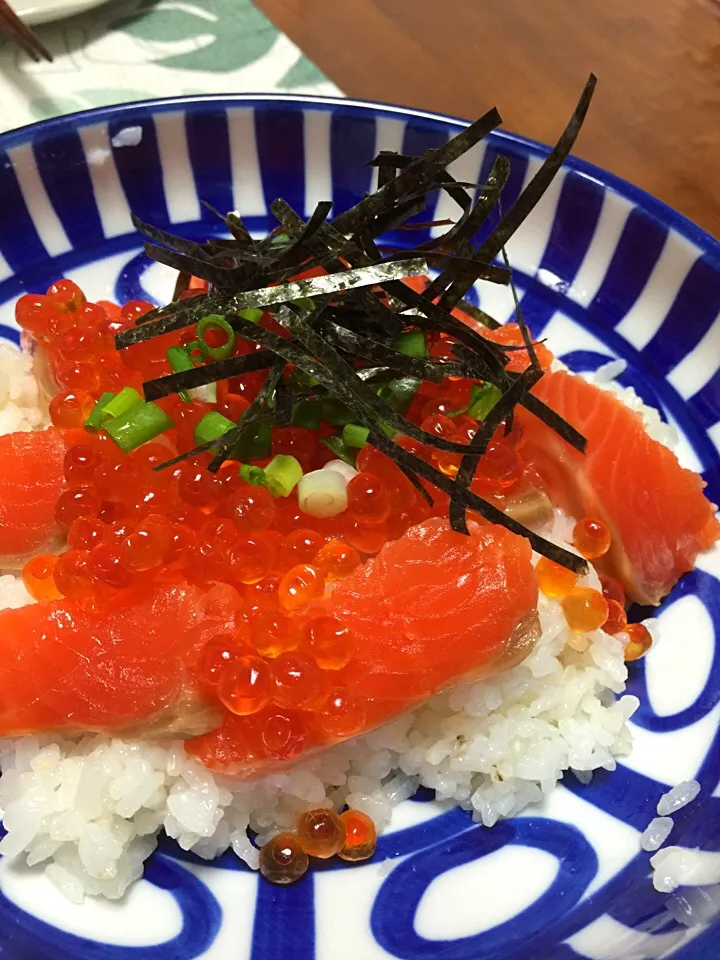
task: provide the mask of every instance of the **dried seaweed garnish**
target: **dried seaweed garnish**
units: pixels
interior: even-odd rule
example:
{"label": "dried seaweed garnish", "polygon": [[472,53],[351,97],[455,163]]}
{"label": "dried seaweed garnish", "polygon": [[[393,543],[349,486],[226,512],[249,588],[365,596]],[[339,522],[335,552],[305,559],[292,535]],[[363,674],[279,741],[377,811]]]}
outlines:
{"label": "dried seaweed garnish", "polygon": [[190,370],[171,374],[147,381],[143,385],[145,400],[154,400],[182,391],[253,372],[271,367],[275,360],[275,354],[268,350],[201,365]]}
{"label": "dried seaweed garnish", "polygon": [[[526,369],[520,373],[511,385],[490,410],[468,446],[468,451],[461,460],[455,479],[457,484],[462,488],[469,489],[476,472],[480,456],[486,452],[489,442],[501,423],[505,422],[505,433],[509,433],[512,425],[515,406],[526,396],[543,375],[543,371],[540,365],[523,316],[516,287],[511,272],[510,285],[515,307],[516,317],[528,355],[529,363]],[[461,533],[468,533],[466,510],[456,498],[449,505],[449,520],[452,528]],[[510,271],[510,265],[506,250],[503,246],[502,253],[506,268]]]}
{"label": "dried seaweed garnish", "polygon": [[366,266],[237,294],[229,297],[216,296],[191,298],[186,309],[158,319],[154,319],[116,335],[115,342],[118,349],[122,349],[155,336],[185,327],[214,312],[237,312],[241,310],[289,302],[302,298],[342,292],[348,290],[412,276],[421,276],[427,273],[428,266],[422,257]]}
{"label": "dried seaweed garnish", "polygon": [[[212,471],[229,457],[237,458],[245,440],[273,425],[290,423],[298,401],[321,399],[346,405],[350,417],[370,430],[369,441],[392,458],[421,494],[430,500],[429,482],[450,495],[450,521],[456,529],[467,530],[465,513],[468,508],[529,538],[538,551],[577,571],[584,568],[582,559],[547,542],[471,492],[470,485],[478,463],[499,425],[511,426],[515,408],[520,403],[578,449],[584,449],[584,438],[529,391],[542,374],[518,304],[518,319],[524,346],[496,344],[451,314],[455,306],[489,329],[498,324],[463,297],[477,279],[509,284],[518,300],[503,245],[538,201],[559,168],[577,134],[595,84],[592,76],[559,143],[512,207],[503,215],[500,197],[510,169],[506,157],[498,156],[484,184],[457,181],[446,168],[501,122],[493,110],[441,146],[420,157],[384,153],[370,163],[378,168],[378,189],[330,222],[331,202],[320,203],[307,221],[280,199],[270,205],[280,224],[262,240],[253,240],[236,211],[222,217],[233,239],[212,239],[202,245],[137,222],[147,239],[149,255],[180,270],[175,301],[142,317],[135,328],[117,335],[118,349],[193,324],[212,312],[225,316],[238,335],[263,347],[259,351],[146,382],[147,399],[267,368],[262,389],[236,428],[175,460],[210,451]],[[447,376],[460,376],[493,384],[500,396],[469,444],[455,443],[426,433],[401,413],[421,381],[437,382]],[[393,338],[409,329],[447,335],[457,360],[410,357],[393,348]],[[388,438],[387,426],[432,448],[462,455],[457,477],[448,477]],[[407,222],[427,208],[429,195],[441,190],[459,206],[456,221]],[[414,231],[442,226],[448,229],[406,251],[382,246],[381,235],[388,230]],[[290,335],[281,336],[240,316],[240,311],[263,307]],[[210,292],[181,300],[176,298],[187,288],[191,274],[208,280]],[[421,294],[402,280],[427,272],[428,265],[440,271]],[[520,374],[506,370],[513,350],[526,350],[529,366]],[[475,236],[496,208],[499,213],[497,225],[480,245]],[[320,266],[327,274],[295,282],[296,275]],[[404,404],[389,385],[408,383]],[[505,263],[491,262],[502,252]],[[296,369],[288,378],[288,363]]]}

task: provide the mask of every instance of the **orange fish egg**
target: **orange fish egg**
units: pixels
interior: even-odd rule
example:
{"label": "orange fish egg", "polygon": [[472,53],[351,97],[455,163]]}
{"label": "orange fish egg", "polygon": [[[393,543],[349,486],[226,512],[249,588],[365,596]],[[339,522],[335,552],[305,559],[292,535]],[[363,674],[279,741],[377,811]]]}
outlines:
{"label": "orange fish egg", "polygon": [[264,487],[255,487],[246,485],[229,499],[229,515],[240,532],[251,534],[267,530],[275,520],[277,509],[272,496]]}
{"label": "orange fish egg", "polygon": [[35,556],[24,564],[22,572],[23,581],[27,590],[34,599],[40,601],[48,601],[57,599],[62,596],[56,585],[54,577],[55,568],[58,560],[57,556],[49,554]]}
{"label": "orange fish egg", "polygon": [[93,488],[80,488],[63,491],[58,498],[55,509],[55,518],[59,525],[66,529],[76,520],[81,517],[97,517],[101,506],[101,501],[99,496]]}
{"label": "orange fish egg", "polygon": [[602,627],[605,632],[613,635],[621,632],[625,630],[627,626],[627,616],[624,607],[615,600],[606,598],[608,606],[608,616]]}
{"label": "orange fish egg", "polygon": [[486,452],[480,459],[473,483],[473,488],[484,492],[499,490],[508,491],[517,485],[522,478],[523,472],[523,463],[520,456],[511,444],[505,441],[491,443]]}
{"label": "orange fish egg", "polygon": [[100,382],[99,369],[92,363],[85,363],[59,356],[53,359],[53,372],[58,385],[66,391],[73,392],[78,390],[93,394],[98,388]]}
{"label": "orange fish egg", "polygon": [[81,390],[58,393],[49,403],[49,412],[51,421],[54,426],[60,428],[67,428],[82,427],[90,414],[94,406],[94,401],[90,395]]}
{"label": "orange fish egg", "polygon": [[390,497],[383,481],[372,473],[360,473],[351,479],[347,486],[348,514],[355,520],[366,525],[382,524],[387,518],[390,512]]}
{"label": "orange fish egg", "polygon": [[56,309],[52,300],[45,295],[25,294],[17,301],[15,309],[15,317],[19,326],[36,338],[40,338],[47,332],[50,319]]}
{"label": "orange fish egg", "polygon": [[541,557],[536,566],[536,572],[539,588],[546,596],[556,599],[560,599],[568,594],[576,585],[578,578],[577,574],[563,566],[545,557]]}
{"label": "orange fish egg", "polygon": [[47,291],[47,295],[56,309],[68,311],[73,311],[82,304],[86,302],[86,298],[80,287],[76,283],[66,278],[62,278],[50,286]]}
{"label": "orange fish egg", "polygon": [[332,617],[319,617],[310,621],[309,630],[309,646],[316,663],[324,670],[340,670],[348,664],[352,656],[352,636],[348,627],[338,620]]}
{"label": "orange fish egg", "polygon": [[67,449],[63,464],[63,473],[67,481],[74,486],[81,486],[92,483],[94,471],[101,461],[98,451],[88,444],[79,444]]}
{"label": "orange fish egg", "polygon": [[345,841],[338,855],[346,861],[357,862],[369,859],[375,852],[377,841],[377,835],[374,822],[365,814],[358,810],[350,809],[341,813],[340,818],[345,829]]}
{"label": "orange fish egg", "polygon": [[273,568],[277,550],[276,541],[266,532],[260,532],[247,536],[240,536],[233,544],[231,550],[231,567],[234,578],[241,583],[251,585],[261,581]]}
{"label": "orange fish egg", "polygon": [[378,553],[388,538],[388,527],[386,522],[380,523],[366,524],[355,520],[351,517],[347,517],[342,534],[347,543],[360,553],[369,555]]}
{"label": "orange fish egg", "polygon": [[258,653],[267,658],[278,658],[281,654],[291,652],[297,649],[302,639],[302,635],[297,621],[279,611],[267,611],[262,613],[253,621],[252,630],[252,638],[253,644]]}
{"label": "orange fish egg", "polygon": [[614,600],[624,607],[626,603],[626,598],[624,590],[621,584],[616,580],[610,577],[600,577],[603,595],[609,600]]}
{"label": "orange fish egg", "polygon": [[318,568],[310,564],[301,564],[290,569],[282,578],[278,587],[278,598],[282,607],[288,611],[298,610],[313,601],[321,599],[324,593],[325,583],[322,573]]}
{"label": "orange fish egg", "polygon": [[624,658],[627,662],[639,659],[648,652],[652,645],[652,636],[646,627],[641,623],[634,623],[627,626],[626,631],[629,637],[629,640],[625,649]]}
{"label": "orange fish egg", "polygon": [[349,737],[362,730],[366,719],[366,710],[364,704],[343,688],[335,688],[329,694],[316,714],[316,722],[324,734],[333,738]]}
{"label": "orange fish egg", "polygon": [[296,831],[299,843],[304,851],[311,856],[321,859],[328,859],[338,854],[346,841],[345,826],[339,815],[331,809],[323,808],[318,808],[306,811],[300,815],[296,827]]}
{"label": "orange fish egg", "polygon": [[584,587],[576,587],[567,594],[562,600],[563,610],[569,626],[574,632],[588,632],[600,628],[608,618],[608,602],[599,591]]}
{"label": "orange fish egg", "polygon": [[163,516],[150,516],[143,521],[122,541],[121,548],[122,561],[130,571],[139,572],[150,570],[164,563],[169,557],[171,550],[171,535],[169,527]]}
{"label": "orange fish egg", "polygon": [[89,550],[104,539],[108,530],[108,526],[96,517],[79,517],[71,523],[68,532],[68,544],[72,550]]}
{"label": "orange fish egg", "polygon": [[595,559],[605,555],[611,546],[611,533],[607,525],[601,520],[585,517],[576,524],[573,531],[573,544],[581,555],[587,559]]}
{"label": "orange fish egg", "polygon": [[270,701],[270,675],[266,662],[256,655],[246,655],[230,662],[220,674],[217,683],[217,695],[230,712],[238,716],[247,716],[257,713]]}
{"label": "orange fish egg", "polygon": [[361,562],[360,554],[351,546],[338,539],[333,539],[319,549],[312,562],[323,574],[327,582],[334,582],[342,579],[351,573]]}
{"label": "orange fish egg", "polygon": [[280,547],[278,554],[278,570],[289,569],[300,564],[311,564],[324,542],[324,538],[317,532],[309,528],[301,528],[289,534]]}
{"label": "orange fish egg", "polygon": [[309,736],[304,718],[300,712],[275,710],[268,715],[263,724],[261,737],[264,748],[271,758],[279,760],[291,760],[300,755],[308,744]]}
{"label": "orange fish egg", "polygon": [[54,571],[54,577],[57,588],[64,597],[87,597],[92,591],[92,584],[88,567],[88,555],[87,551],[71,550],[59,556]]}
{"label": "orange fish egg", "polygon": [[208,640],[201,652],[196,669],[196,675],[200,681],[212,686],[216,685],[222,673],[229,667],[240,659],[245,649],[243,644],[239,638],[226,635],[219,635]]}
{"label": "orange fish egg", "polygon": [[88,570],[92,578],[115,589],[126,589],[132,582],[132,575],[123,562],[121,544],[104,541],[96,546],[90,551],[87,564]]}
{"label": "orange fish egg", "polygon": [[326,688],[327,682],[316,662],[310,657],[300,652],[283,653],[272,662],[270,668],[271,674],[272,700],[282,707],[293,708],[303,708],[309,706],[320,698]]}
{"label": "orange fish egg", "polygon": [[260,850],[259,863],[259,869],[264,878],[275,884],[286,885],[295,882],[307,872],[309,864],[309,857],[302,848],[296,836],[289,833],[283,833],[278,835],[267,842]]}

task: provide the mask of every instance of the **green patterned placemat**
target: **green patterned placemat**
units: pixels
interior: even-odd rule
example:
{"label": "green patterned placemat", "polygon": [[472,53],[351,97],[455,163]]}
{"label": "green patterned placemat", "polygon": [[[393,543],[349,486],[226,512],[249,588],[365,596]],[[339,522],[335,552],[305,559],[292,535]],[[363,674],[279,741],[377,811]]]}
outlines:
{"label": "green patterned placemat", "polygon": [[111,0],[88,13],[35,28],[55,58],[54,63],[35,63],[7,40],[0,40],[0,131],[38,120],[82,109],[151,97],[201,93],[257,92],[296,92],[337,95],[341,92],[249,0]]}

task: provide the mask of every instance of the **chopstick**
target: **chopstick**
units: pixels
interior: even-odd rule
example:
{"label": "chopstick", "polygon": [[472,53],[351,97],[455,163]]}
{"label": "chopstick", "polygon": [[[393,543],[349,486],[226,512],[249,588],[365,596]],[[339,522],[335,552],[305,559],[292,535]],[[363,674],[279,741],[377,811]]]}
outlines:
{"label": "chopstick", "polygon": [[34,60],[38,62],[42,59],[52,61],[53,57],[36,35],[14,12],[6,0],[0,0],[0,34],[5,34],[18,45]]}

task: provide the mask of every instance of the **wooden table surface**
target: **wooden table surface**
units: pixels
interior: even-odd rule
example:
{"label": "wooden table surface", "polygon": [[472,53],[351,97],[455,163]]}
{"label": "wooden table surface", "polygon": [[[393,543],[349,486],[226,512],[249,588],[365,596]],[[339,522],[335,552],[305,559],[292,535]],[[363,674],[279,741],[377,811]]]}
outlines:
{"label": "wooden table surface", "polygon": [[473,119],[494,104],[502,111],[505,128],[549,143],[558,137],[590,71],[599,75],[598,90],[575,153],[633,182],[668,203],[718,237],[720,233],[720,0],[316,0],[255,0],[265,12],[348,96],[396,103]]}

